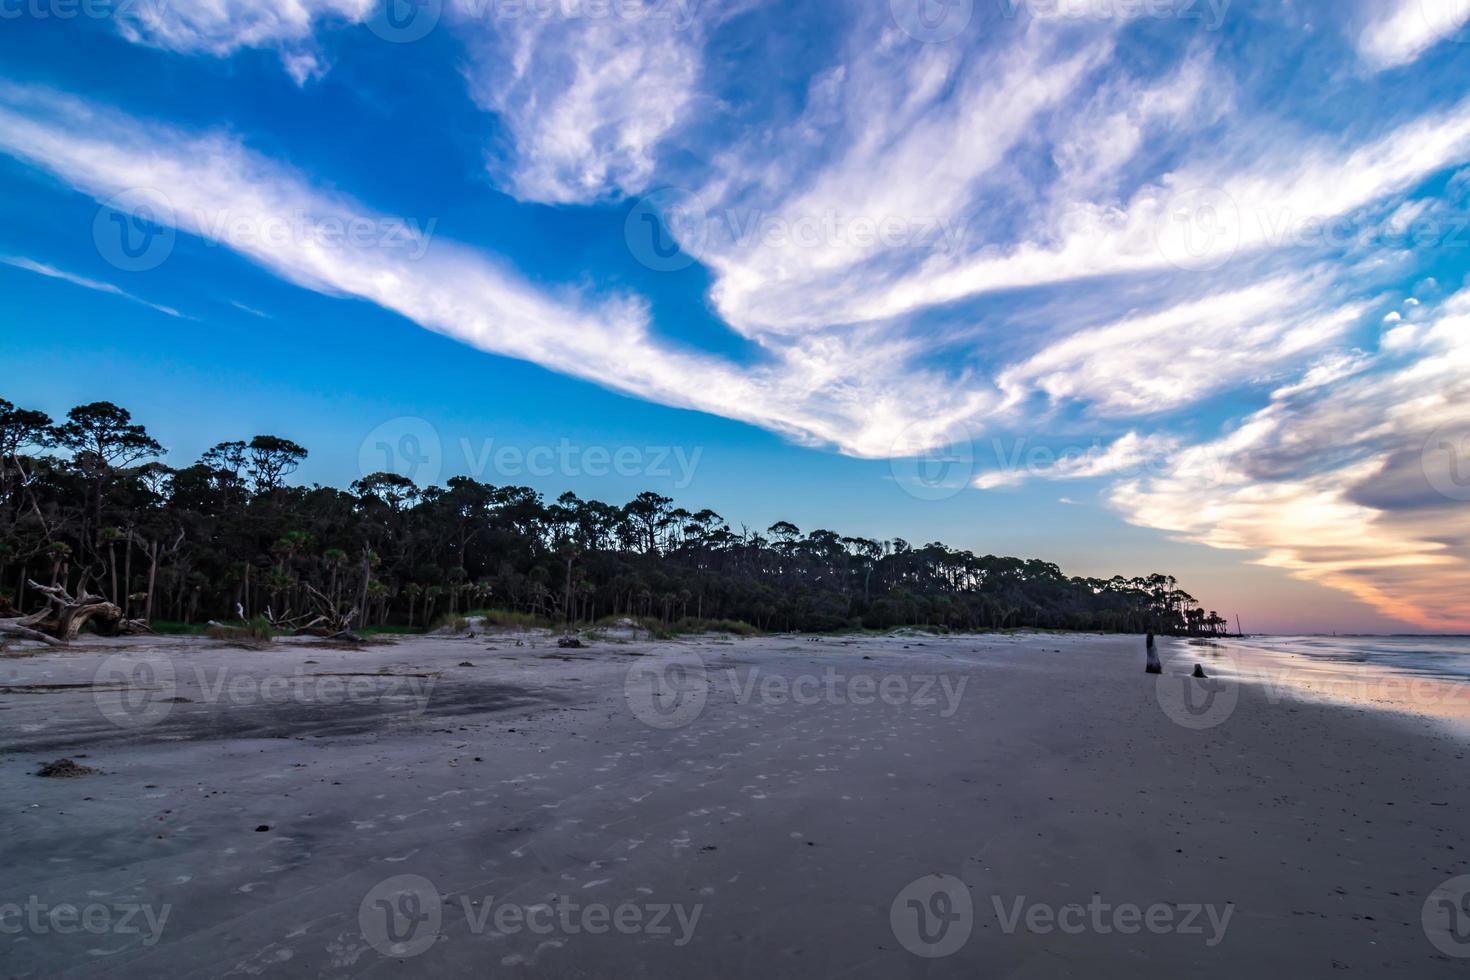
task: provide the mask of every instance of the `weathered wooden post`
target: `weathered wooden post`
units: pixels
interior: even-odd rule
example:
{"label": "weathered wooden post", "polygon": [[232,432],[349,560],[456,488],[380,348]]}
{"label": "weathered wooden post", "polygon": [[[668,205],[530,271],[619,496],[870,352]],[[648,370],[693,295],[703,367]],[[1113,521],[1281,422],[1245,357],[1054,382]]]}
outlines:
{"label": "weathered wooden post", "polygon": [[1163,674],[1162,666],[1157,652],[1154,633],[1151,630],[1147,635],[1146,644],[1147,662],[1146,673],[1151,674]]}

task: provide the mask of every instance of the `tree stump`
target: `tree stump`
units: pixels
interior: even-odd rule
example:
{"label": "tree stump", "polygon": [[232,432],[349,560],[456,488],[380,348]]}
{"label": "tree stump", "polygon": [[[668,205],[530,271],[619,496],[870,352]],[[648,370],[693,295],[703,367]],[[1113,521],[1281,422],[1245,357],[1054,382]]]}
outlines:
{"label": "tree stump", "polygon": [[1146,669],[1146,673],[1151,674],[1163,674],[1162,665],[1158,655],[1153,632],[1148,632],[1146,640],[1146,654],[1147,658]]}

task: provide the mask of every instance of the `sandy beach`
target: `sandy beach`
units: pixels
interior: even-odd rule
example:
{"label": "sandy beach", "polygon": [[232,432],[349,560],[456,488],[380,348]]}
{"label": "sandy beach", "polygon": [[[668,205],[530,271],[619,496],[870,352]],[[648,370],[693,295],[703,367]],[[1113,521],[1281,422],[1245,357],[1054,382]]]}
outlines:
{"label": "sandy beach", "polygon": [[[584,649],[559,649],[545,632],[410,637],[356,649],[297,639],[254,650],[203,639],[84,640],[72,648],[0,659],[1,948],[6,976],[276,976],[819,977],[1464,976],[1470,939],[1457,940],[1452,879],[1470,872],[1464,735],[1443,705],[1416,713],[1416,694],[1331,700],[1267,683],[1230,648],[1164,640],[1165,677],[1144,675],[1142,638],[1064,635],[587,639]],[[38,778],[39,768],[62,757],[98,771],[73,778]],[[1208,688],[1186,677],[1198,661],[1215,678]]]}

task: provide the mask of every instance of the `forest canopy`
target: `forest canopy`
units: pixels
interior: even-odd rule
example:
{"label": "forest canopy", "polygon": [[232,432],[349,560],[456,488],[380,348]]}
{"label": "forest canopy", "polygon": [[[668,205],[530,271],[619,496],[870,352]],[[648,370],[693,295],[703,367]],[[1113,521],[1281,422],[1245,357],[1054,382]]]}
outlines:
{"label": "forest canopy", "polygon": [[438,617],[494,607],[571,625],[625,615],[673,624],[686,620],[735,620],[763,630],[821,631],[926,626],[962,630],[1026,627],[1136,632],[1219,633],[1226,625],[1164,574],[1103,579],[1067,576],[1057,565],[1039,560],[974,554],[935,542],[918,546],[897,538],[881,541],[778,522],[763,531],[736,529],[708,508],[690,512],[668,497],[646,491],[620,506],[564,494],[551,503],[529,487],[489,485],[463,476],[426,488],[397,473],[371,473],[345,489],[289,482],[309,450],[288,439],[267,435],[221,443],[183,469],[163,465],[164,448],[127,410],[106,401],[77,406],[60,421],[0,399],[0,606],[23,611],[43,601],[37,586],[94,594],[117,605],[126,619],[177,621],[230,620],[324,603],[348,611],[356,627],[428,625]]}

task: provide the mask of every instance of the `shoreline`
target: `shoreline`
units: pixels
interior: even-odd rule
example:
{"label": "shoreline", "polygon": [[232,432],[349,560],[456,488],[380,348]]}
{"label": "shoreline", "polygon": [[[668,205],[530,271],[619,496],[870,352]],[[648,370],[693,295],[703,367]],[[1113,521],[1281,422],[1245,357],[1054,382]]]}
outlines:
{"label": "shoreline", "polygon": [[1377,710],[1440,722],[1460,736],[1470,740],[1470,676],[1434,671],[1419,664],[1398,662],[1369,655],[1350,660],[1312,654],[1292,648],[1290,641],[1301,637],[1284,635],[1253,638],[1255,642],[1237,641],[1220,644],[1227,652],[1222,667],[1233,679],[1262,689],[1267,698],[1280,702],[1307,701],[1358,709]]}

